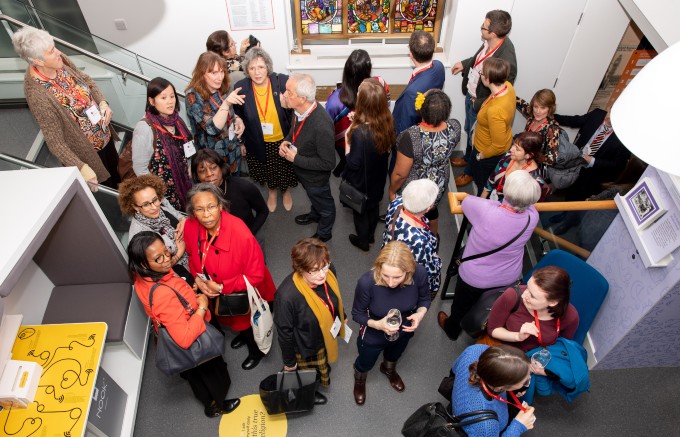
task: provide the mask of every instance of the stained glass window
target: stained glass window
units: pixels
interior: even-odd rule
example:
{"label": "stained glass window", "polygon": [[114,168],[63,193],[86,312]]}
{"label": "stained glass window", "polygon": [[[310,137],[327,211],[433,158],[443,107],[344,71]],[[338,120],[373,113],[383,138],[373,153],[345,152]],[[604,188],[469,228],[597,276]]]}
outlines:
{"label": "stained glass window", "polygon": [[347,39],[356,36],[374,35],[383,38],[403,38],[418,29],[435,34],[435,39],[438,41],[445,0],[293,0],[297,36],[299,40]]}

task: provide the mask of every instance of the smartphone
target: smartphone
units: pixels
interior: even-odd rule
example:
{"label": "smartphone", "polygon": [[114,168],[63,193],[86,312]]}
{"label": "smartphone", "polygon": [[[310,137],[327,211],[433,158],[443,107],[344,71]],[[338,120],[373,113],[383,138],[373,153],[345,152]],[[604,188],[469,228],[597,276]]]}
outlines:
{"label": "smartphone", "polygon": [[246,48],[246,53],[250,48],[255,47],[259,44],[259,40],[252,35],[249,35],[249,45],[247,49]]}

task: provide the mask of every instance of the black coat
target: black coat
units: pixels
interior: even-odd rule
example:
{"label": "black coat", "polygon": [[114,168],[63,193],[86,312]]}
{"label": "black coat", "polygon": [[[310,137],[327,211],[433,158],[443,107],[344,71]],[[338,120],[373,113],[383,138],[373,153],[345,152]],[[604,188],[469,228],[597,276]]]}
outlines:
{"label": "black coat", "polygon": [[387,179],[387,173],[389,153],[379,154],[375,148],[373,137],[368,127],[364,125],[353,131],[351,141],[350,153],[346,157],[347,163],[342,176],[353,186],[359,190],[367,194],[367,208],[371,208],[376,207],[383,198],[385,183]]}

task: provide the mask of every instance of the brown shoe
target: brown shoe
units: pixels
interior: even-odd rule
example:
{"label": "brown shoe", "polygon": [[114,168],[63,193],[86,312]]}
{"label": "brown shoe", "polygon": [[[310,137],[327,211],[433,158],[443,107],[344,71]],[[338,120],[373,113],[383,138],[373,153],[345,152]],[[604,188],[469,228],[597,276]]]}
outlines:
{"label": "brown shoe", "polygon": [[467,185],[473,181],[473,177],[469,175],[465,174],[463,174],[455,178],[455,183],[457,187],[461,187]]}
{"label": "brown shoe", "polygon": [[388,377],[390,384],[396,391],[401,392],[405,391],[405,386],[400,376],[396,371],[396,362],[387,361],[383,361],[380,366],[380,372],[384,374]]}
{"label": "brown shoe", "polygon": [[467,166],[468,162],[465,159],[461,158],[452,158],[451,157],[450,162],[453,167],[463,167]]}
{"label": "brown shoe", "polygon": [[445,313],[446,312],[441,311],[437,314],[437,320],[438,324],[442,330],[445,330],[445,324],[449,316]]}
{"label": "brown shoe", "polygon": [[354,369],[354,398],[357,405],[364,405],[366,397],[365,385],[367,374],[366,372],[360,372]]}

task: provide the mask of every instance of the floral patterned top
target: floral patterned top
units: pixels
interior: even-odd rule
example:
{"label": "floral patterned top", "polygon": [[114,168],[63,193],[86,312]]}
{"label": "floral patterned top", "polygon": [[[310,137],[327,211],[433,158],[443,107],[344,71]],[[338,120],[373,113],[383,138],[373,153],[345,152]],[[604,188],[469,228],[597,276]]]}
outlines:
{"label": "floral patterned top", "polygon": [[[512,160],[510,150],[501,158],[495,169],[490,175],[484,188],[484,190],[491,192],[489,198],[502,202],[504,197],[503,194],[503,188],[505,181],[505,174]],[[550,187],[542,177],[541,172],[541,168],[539,165],[537,168],[528,172],[540,185],[542,194],[539,201],[544,201],[550,193]]]}
{"label": "floral patterned top", "polygon": [[[536,131],[544,136],[544,140],[542,148],[542,153],[544,154],[545,158],[543,165],[552,166],[556,162],[558,153],[560,126],[553,116],[549,116],[546,123],[545,123]],[[516,98],[516,107],[527,120],[525,128],[525,131],[530,131],[530,127],[535,118],[529,115],[530,103],[518,97]]]}
{"label": "floral patterned top", "polygon": [[193,89],[189,89],[186,94],[186,106],[187,116],[190,122],[191,130],[194,136],[194,143],[197,149],[209,148],[214,150],[227,161],[232,174],[239,175],[241,156],[240,140],[236,135],[230,141],[229,136],[229,127],[234,121],[235,116],[231,107],[227,121],[222,129],[218,129],[214,124],[213,119],[219,108],[222,103],[223,99],[218,90],[211,95],[207,102]]}
{"label": "floral patterned top", "polygon": [[438,132],[431,132],[423,130],[419,125],[412,126],[400,134],[397,140],[397,150],[407,157],[414,160],[407,179],[403,183],[402,188],[414,180],[427,178],[435,182],[440,189],[435,204],[437,206],[447,188],[450,174],[449,167],[449,159],[461,137],[461,125],[457,120],[451,119],[446,122],[446,128]]}
{"label": "floral patterned top", "polygon": [[111,131],[107,126],[102,127],[102,123],[92,124],[85,111],[94,104],[98,109],[98,105],[92,100],[90,91],[87,85],[75,77],[70,75],[65,68],[61,68],[57,73],[56,78],[51,80],[44,80],[40,78],[34,77],[35,81],[42,85],[53,94],[56,99],[68,112],[75,123],[79,126],[83,133],[96,150],[100,150],[104,148],[111,138]]}
{"label": "floral patterned top", "polygon": [[395,200],[390,203],[386,217],[386,227],[383,234],[382,243],[383,247],[392,240],[401,241],[408,245],[414,255],[415,261],[426,269],[428,274],[428,281],[431,295],[435,295],[438,291],[440,286],[440,278],[442,266],[442,261],[437,252],[438,248],[438,241],[436,236],[432,232],[429,227],[429,221],[425,216],[422,219],[426,227],[420,228],[415,227],[402,218],[399,214],[403,208],[403,201],[401,196],[397,196]]}

